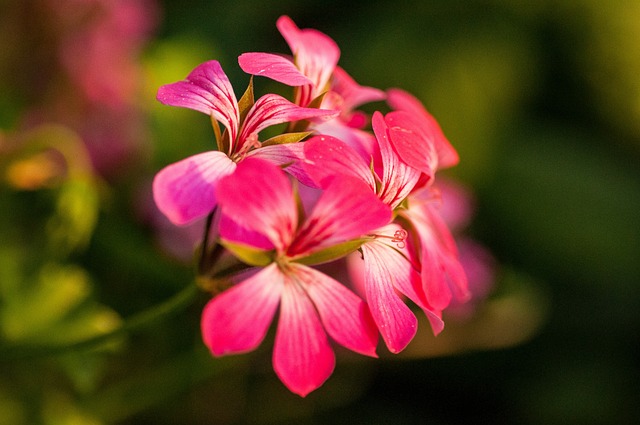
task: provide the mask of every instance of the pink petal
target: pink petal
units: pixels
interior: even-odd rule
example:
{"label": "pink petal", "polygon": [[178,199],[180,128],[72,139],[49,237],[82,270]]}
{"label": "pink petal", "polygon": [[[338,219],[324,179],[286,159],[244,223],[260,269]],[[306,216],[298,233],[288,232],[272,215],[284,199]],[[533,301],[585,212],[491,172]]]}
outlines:
{"label": "pink petal", "polygon": [[276,334],[273,358],[273,366],[276,373],[281,380],[291,391],[304,397],[310,392],[321,386],[332,373],[335,365],[335,356],[330,346],[313,304],[300,286],[296,282],[288,281],[285,285],[281,300],[280,317]]}
{"label": "pink petal", "polygon": [[226,241],[243,244],[266,251],[274,249],[273,243],[265,236],[261,233],[241,225],[225,214],[222,214],[219,223],[219,237]]}
{"label": "pink petal", "polygon": [[160,87],[157,94],[157,100],[164,104],[192,109],[212,116],[226,127],[230,134],[230,138],[233,142],[238,134],[239,116],[238,103],[228,78],[217,61],[212,60],[199,65],[187,76],[186,80],[166,85]]}
{"label": "pink petal", "polygon": [[410,94],[400,89],[392,89],[387,92],[387,101],[393,109],[405,111],[417,116],[422,117],[423,125],[427,134],[432,134],[437,151],[439,167],[444,168],[456,165],[459,161],[459,157],[456,151],[445,136],[435,118],[430,114],[419,100]]}
{"label": "pink petal", "polygon": [[[267,94],[258,99],[248,113],[243,126],[239,139],[244,142],[250,136],[257,133],[266,128],[274,125],[289,122],[314,118],[324,118],[337,116],[339,111],[311,108],[304,108],[299,106],[276,94]],[[239,145],[237,149],[241,149]]]}
{"label": "pink petal", "polygon": [[326,331],[336,342],[360,354],[377,357],[375,352],[378,338],[378,332],[375,324],[365,303],[356,295],[334,279],[314,269],[301,265],[291,264],[295,269],[295,276],[313,302],[317,310]]}
{"label": "pink petal", "polygon": [[224,214],[229,216],[240,225],[263,234],[272,241],[277,250],[281,251],[290,243],[297,225],[297,209],[290,182],[285,173],[276,166],[264,160],[256,158],[247,158],[238,164],[235,172],[231,175],[224,178],[218,183],[217,192],[218,199]]}
{"label": "pink petal", "polygon": [[263,341],[276,310],[284,287],[284,277],[277,266],[273,264],[261,270],[237,285],[225,291],[208,302],[203,312],[201,324],[203,340],[212,353],[217,356],[247,352],[256,348]]}
{"label": "pink petal", "polygon": [[435,148],[433,135],[425,132],[419,117],[403,111],[393,111],[385,116],[385,121],[389,129],[390,140],[393,146],[400,157],[406,164],[424,173],[432,179],[438,166],[438,157]]}
{"label": "pink petal", "polygon": [[244,53],[239,56],[238,61],[241,68],[246,73],[257,76],[263,76],[290,86],[299,86],[313,83],[309,79],[300,72],[291,59],[281,55],[266,53]]}
{"label": "pink petal", "polygon": [[332,90],[341,95],[344,101],[343,109],[350,111],[359,106],[366,103],[383,100],[387,97],[384,91],[374,88],[359,85],[345,70],[338,66],[335,67],[333,74]]}
{"label": "pink petal", "polygon": [[416,185],[420,178],[420,171],[402,162],[392,147],[389,141],[389,131],[381,112],[375,112],[372,118],[372,126],[378,142],[381,157],[382,167],[382,183],[379,192],[379,196],[382,201],[394,208],[398,206],[409,194]]}
{"label": "pink petal", "polygon": [[396,279],[393,270],[386,265],[384,255],[380,255],[379,248],[373,243],[366,243],[362,247],[365,265],[365,288],[367,301],[372,315],[389,350],[393,353],[397,353],[403,350],[413,338],[417,331],[417,319],[413,313],[399,297],[395,291],[394,283]]}
{"label": "pink petal", "polygon": [[340,51],[336,43],[324,33],[313,29],[306,29],[300,30],[289,17],[283,16],[277,20],[277,27],[289,45],[294,55],[296,64],[301,73],[312,81],[311,87],[302,85],[300,98],[296,103],[306,105],[314,98],[328,89],[329,80],[337,64],[340,55]]}
{"label": "pink petal", "polygon": [[303,164],[308,174],[319,187],[326,187],[336,175],[349,175],[354,177],[368,185],[373,194],[376,190],[376,184],[372,173],[369,164],[365,162],[358,152],[342,141],[330,136],[321,135],[312,137],[304,143],[304,152],[305,160]]}
{"label": "pink petal", "polygon": [[250,152],[247,157],[251,157],[263,159],[284,168],[286,172],[294,177],[301,183],[308,186],[315,186],[314,182],[308,175],[302,163],[304,155],[303,150],[306,143],[295,143],[265,146]]}
{"label": "pink petal", "polygon": [[217,203],[215,189],[217,182],[225,176],[233,173],[236,166],[223,152],[205,152],[185,159],[164,168],[154,177],[153,188],[154,199],[161,212],[173,223],[179,225],[185,225],[210,213]]}
{"label": "pink petal", "polygon": [[375,229],[388,223],[391,218],[391,210],[387,205],[383,204],[365,183],[353,177],[347,176],[342,176],[335,178],[323,193],[288,251],[290,255],[299,255],[314,251],[356,238],[363,236]]}

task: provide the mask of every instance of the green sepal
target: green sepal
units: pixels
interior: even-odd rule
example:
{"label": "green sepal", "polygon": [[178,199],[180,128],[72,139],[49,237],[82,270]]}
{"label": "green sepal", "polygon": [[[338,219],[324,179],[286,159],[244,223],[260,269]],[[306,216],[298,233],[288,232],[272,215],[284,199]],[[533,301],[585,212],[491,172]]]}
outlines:
{"label": "green sepal", "polygon": [[238,102],[240,120],[241,124],[245,119],[248,112],[255,103],[254,94],[253,76],[252,76],[249,83],[247,88],[243,95]]}
{"label": "green sepal", "polygon": [[313,253],[309,255],[293,259],[294,262],[306,265],[316,265],[329,262],[343,257],[355,251],[372,238],[361,238],[353,240],[347,241]]}
{"label": "green sepal", "polygon": [[262,143],[262,147],[272,145],[287,144],[300,142],[313,133],[312,131],[307,131],[303,132],[285,133],[270,138]]}
{"label": "green sepal", "polygon": [[265,251],[265,250],[256,248],[248,245],[226,241],[219,242],[243,263],[253,266],[266,266],[270,264],[274,261],[274,250]]}

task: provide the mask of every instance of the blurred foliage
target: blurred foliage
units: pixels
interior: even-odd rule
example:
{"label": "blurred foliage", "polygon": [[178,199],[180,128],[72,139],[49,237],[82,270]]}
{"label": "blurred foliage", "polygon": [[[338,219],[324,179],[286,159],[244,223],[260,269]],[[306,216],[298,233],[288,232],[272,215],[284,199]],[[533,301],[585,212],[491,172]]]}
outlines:
{"label": "blurred foliage", "polygon": [[[247,0],[160,1],[159,28],[140,51],[128,58],[140,67],[138,86],[124,114],[145,129],[135,142],[150,144],[123,169],[99,176],[90,163],[86,129],[61,119],[68,110],[33,121],[34,110],[58,101],[80,114],[87,109],[55,54],[57,22],[47,21],[43,0],[29,0],[25,9],[8,0],[0,3],[0,132],[0,424],[356,424],[624,424],[637,419],[640,372],[640,121],[640,3],[632,0],[571,0],[528,2],[517,0],[430,1],[418,2],[279,0],[260,4]],[[318,28],[336,40],[342,51],[340,63],[359,83],[383,88],[400,87],[417,95],[434,115],[461,156],[461,165],[446,173],[476,192],[477,213],[469,233],[490,248],[499,263],[495,285],[485,302],[475,306],[473,316],[448,316],[446,329],[437,339],[422,330],[404,354],[365,360],[341,350],[335,375],[319,390],[303,400],[285,391],[271,370],[269,344],[246,356],[214,359],[203,348],[199,334],[199,314],[207,296],[194,293],[189,256],[200,229],[172,230],[154,211],[148,182],[161,166],[213,146],[213,134],[207,119],[191,111],[163,106],[154,100],[157,86],[181,79],[199,62],[218,58],[239,94],[249,81],[236,64],[236,56],[246,51],[289,51],[275,27],[276,18],[287,13],[302,27]],[[273,87],[271,82],[256,78],[256,91]],[[105,114],[106,129],[123,125]]]}

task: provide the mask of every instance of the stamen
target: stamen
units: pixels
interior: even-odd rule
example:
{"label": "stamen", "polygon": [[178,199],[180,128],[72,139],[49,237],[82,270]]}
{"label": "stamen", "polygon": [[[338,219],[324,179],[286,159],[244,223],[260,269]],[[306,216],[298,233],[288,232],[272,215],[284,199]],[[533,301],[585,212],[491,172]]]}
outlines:
{"label": "stamen", "polygon": [[403,229],[399,229],[394,232],[394,235],[391,241],[394,242],[399,249],[403,249],[407,246],[405,241],[408,236],[408,232],[407,231]]}

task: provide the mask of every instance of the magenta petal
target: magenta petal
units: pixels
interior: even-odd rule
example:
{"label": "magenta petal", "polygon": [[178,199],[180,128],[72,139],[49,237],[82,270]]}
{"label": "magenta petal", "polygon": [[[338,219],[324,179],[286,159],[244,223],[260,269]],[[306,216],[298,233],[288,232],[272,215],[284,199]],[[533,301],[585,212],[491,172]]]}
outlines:
{"label": "magenta petal", "polygon": [[400,89],[389,89],[387,101],[393,109],[405,111],[417,116],[422,117],[423,125],[426,132],[432,134],[438,155],[438,167],[445,168],[458,164],[459,160],[458,154],[445,136],[435,118],[430,114],[419,100],[410,94]]}
{"label": "magenta petal", "polygon": [[251,134],[256,134],[262,130],[273,125],[289,122],[314,118],[328,118],[337,116],[340,111],[312,108],[307,108],[301,107],[276,94],[267,94],[258,99],[248,113],[241,131],[240,140],[246,140]]}
{"label": "magenta petal", "polygon": [[220,179],[232,173],[237,165],[221,152],[207,152],[192,156],[163,168],[155,177],[153,183],[153,193],[156,204],[162,213],[174,224],[183,225],[187,224],[210,213],[217,203],[216,198],[215,186]]}
{"label": "magenta petal", "polygon": [[235,140],[238,132],[239,118],[238,104],[230,82],[228,78],[217,61],[212,60],[199,65],[187,76],[186,80],[162,86],[158,89],[157,99],[164,104],[192,109],[212,116],[226,127],[230,133],[231,141]]}
{"label": "magenta petal", "polygon": [[296,269],[295,274],[313,302],[319,314],[326,331],[336,342],[360,354],[377,357],[375,352],[378,338],[378,332],[375,324],[365,303],[356,295],[334,279],[314,269],[301,265],[295,265]]}
{"label": "magenta petal", "polygon": [[342,141],[330,136],[319,135],[313,137],[304,143],[304,152],[305,160],[303,164],[307,173],[319,187],[325,187],[338,175],[350,175],[362,181],[368,185],[371,192],[375,193],[376,189],[376,183],[369,164],[365,162],[357,151]]}
{"label": "magenta petal", "polygon": [[342,176],[333,180],[322,194],[289,250],[290,255],[300,255],[363,236],[375,229],[388,223],[391,218],[391,210],[387,205],[383,204],[365,183],[353,177],[347,176]]}
{"label": "magenta petal", "polygon": [[265,53],[244,53],[239,56],[238,60],[239,64],[243,71],[251,75],[267,77],[284,84],[291,86],[299,86],[313,83],[309,79],[300,72],[291,59],[281,55]]}
{"label": "magenta petal", "polygon": [[332,373],[335,365],[335,357],[319,319],[314,306],[306,294],[297,283],[289,281],[285,285],[281,300],[280,317],[277,330],[273,356],[273,366],[276,373],[281,380],[291,391],[304,397],[309,393],[322,385]]}
{"label": "magenta petal", "polygon": [[379,249],[374,242],[363,244],[362,249],[365,265],[365,288],[367,301],[372,315],[387,347],[393,353],[397,353],[403,350],[413,338],[417,331],[417,319],[411,310],[399,297],[394,288],[395,277],[385,262],[385,256],[380,254]]}
{"label": "magenta petal", "polygon": [[239,225],[263,234],[273,243],[277,250],[282,251],[290,243],[297,225],[297,209],[290,182],[286,174],[275,165],[262,159],[254,158],[247,158],[239,163],[234,173],[218,182],[217,195],[223,213],[233,218]]}
{"label": "magenta petal", "polygon": [[203,312],[201,324],[203,340],[212,353],[217,356],[246,352],[255,349],[264,339],[277,308],[284,285],[284,277],[275,264],[265,268],[233,287],[225,291],[211,300],[206,306]]}
{"label": "magenta petal", "polygon": [[403,111],[393,111],[385,116],[385,121],[388,125],[391,143],[402,160],[408,165],[424,173],[432,179],[438,166],[438,158],[433,134],[426,132],[421,124],[419,117]]}

